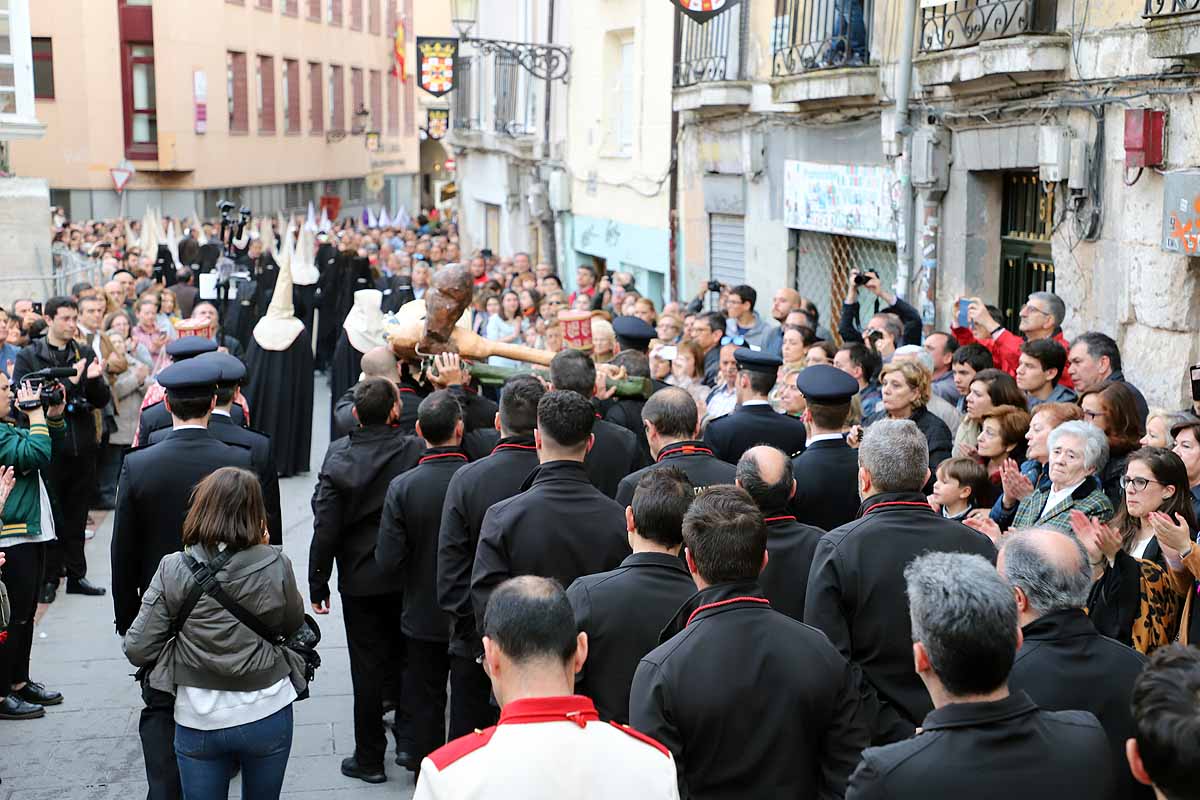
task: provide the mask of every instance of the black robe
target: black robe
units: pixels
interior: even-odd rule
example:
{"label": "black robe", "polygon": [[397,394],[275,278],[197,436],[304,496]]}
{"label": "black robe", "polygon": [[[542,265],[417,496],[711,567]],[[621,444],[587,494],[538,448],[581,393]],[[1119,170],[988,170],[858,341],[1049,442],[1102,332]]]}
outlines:
{"label": "black robe", "polygon": [[[339,286],[337,278],[340,261],[337,250],[332,244],[324,243],[317,248],[316,265],[320,274],[316,287],[314,302],[320,313],[317,326],[316,369],[325,370],[331,361],[343,320],[337,316]],[[296,314],[300,316],[299,305]]]}
{"label": "black robe", "polygon": [[311,336],[306,328],[285,351],[267,351],[252,338],[246,355],[247,379],[243,392],[253,411],[254,427],[271,438],[277,471],[281,478],[309,471],[312,429],[313,399],[313,362]]}
{"label": "black robe", "polygon": [[346,391],[357,383],[361,372],[361,360],[363,355],[351,344],[344,329],[338,340],[330,366],[329,379],[331,393],[330,414],[330,425],[331,437],[333,436],[336,404]]}

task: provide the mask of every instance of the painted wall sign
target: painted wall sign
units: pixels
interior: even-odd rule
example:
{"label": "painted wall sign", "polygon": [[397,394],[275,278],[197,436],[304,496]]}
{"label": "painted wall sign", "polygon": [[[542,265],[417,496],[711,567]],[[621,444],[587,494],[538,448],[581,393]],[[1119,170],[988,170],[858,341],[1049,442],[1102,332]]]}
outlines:
{"label": "painted wall sign", "polygon": [[1167,251],[1190,256],[1200,256],[1200,170],[1178,170],[1165,173],[1164,182],[1163,217],[1161,246]]}
{"label": "painted wall sign", "polygon": [[890,241],[896,241],[895,199],[896,175],[890,167],[835,164],[787,160],[784,166],[784,224],[790,228]]}

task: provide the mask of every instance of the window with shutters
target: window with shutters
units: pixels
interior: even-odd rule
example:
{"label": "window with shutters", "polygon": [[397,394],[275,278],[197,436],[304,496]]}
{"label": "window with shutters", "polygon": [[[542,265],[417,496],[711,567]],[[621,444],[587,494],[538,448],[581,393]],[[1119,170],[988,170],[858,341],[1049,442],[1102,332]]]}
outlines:
{"label": "window with shutters", "polygon": [[343,25],[342,0],[327,0],[327,21],[329,25],[339,26]]}
{"label": "window with shutters", "polygon": [[361,69],[352,67],[351,72],[352,104],[351,109],[353,117],[352,122],[352,126],[357,132],[361,123],[357,116],[359,111],[364,108],[364,92],[363,73]]}
{"label": "window with shutters", "polygon": [[246,54],[230,51],[227,54],[227,102],[229,133],[247,133],[249,124],[248,119],[247,65]]}
{"label": "window with shutters", "polygon": [[400,87],[401,81],[394,73],[388,72],[388,117],[387,132],[391,135],[398,135],[400,132]]}
{"label": "window with shutters", "polygon": [[157,127],[154,49],[153,44],[140,44],[126,42],[123,51],[123,95],[125,115],[126,155],[132,159],[157,159]]}
{"label": "window with shutters", "polygon": [[35,99],[53,99],[55,95],[54,86],[52,42],[50,38],[32,38],[32,47],[34,93]]}
{"label": "window with shutters", "polygon": [[381,33],[380,16],[380,0],[368,0],[368,32],[373,35],[377,35]]}
{"label": "window with shutters", "polygon": [[744,217],[740,215],[710,214],[710,279],[732,286],[744,283],[745,271],[744,263],[745,255],[745,230]]}
{"label": "window with shutters", "polygon": [[330,110],[329,131],[343,131],[345,118],[344,99],[344,90],[343,67],[339,65],[331,65],[329,69],[329,102]]}
{"label": "window with shutters", "polygon": [[635,103],[635,96],[634,42],[630,40],[621,43],[620,66],[620,86],[618,142],[618,149],[623,154],[631,154],[633,149],[633,138]]}
{"label": "window with shutters", "polygon": [[257,8],[268,11],[273,11],[273,0],[257,0]]}
{"label": "window with shutters", "polygon": [[309,62],[308,66],[310,95],[310,113],[309,117],[310,133],[315,134],[323,134],[324,113],[322,67],[321,63]]}
{"label": "window with shutters", "polygon": [[302,208],[307,202],[307,195],[311,188],[311,184],[300,182],[285,184],[285,205],[287,208],[294,209]]}
{"label": "window with shutters", "polygon": [[383,101],[382,94],[382,73],[378,70],[372,70],[370,73],[370,105],[371,119],[370,126],[371,130],[377,132],[382,130],[382,118],[383,110],[382,105]]}
{"label": "window with shutters", "polygon": [[312,21],[321,22],[321,8],[322,0],[307,0],[307,18]]}
{"label": "window with shutters", "polygon": [[299,10],[299,0],[282,0],[281,11],[283,15],[294,17],[298,16]]}
{"label": "window with shutters", "polygon": [[259,55],[257,68],[258,112],[258,133],[270,135],[276,133],[275,108],[274,57]]}
{"label": "window with shutters", "polygon": [[366,190],[364,178],[354,178],[348,180],[347,195],[347,201],[351,203],[362,202],[365,198]]}
{"label": "window with shutters", "polygon": [[285,133],[290,134],[300,133],[301,125],[300,90],[299,67],[298,61],[291,59],[284,59],[282,71]]}
{"label": "window with shutters", "polygon": [[363,28],[363,0],[350,0],[350,29],[360,32]]}

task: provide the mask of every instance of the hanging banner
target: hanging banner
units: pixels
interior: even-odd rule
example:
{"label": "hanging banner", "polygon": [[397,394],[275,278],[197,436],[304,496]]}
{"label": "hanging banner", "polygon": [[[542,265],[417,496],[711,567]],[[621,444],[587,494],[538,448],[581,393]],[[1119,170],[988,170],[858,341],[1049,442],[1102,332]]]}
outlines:
{"label": "hanging banner", "polygon": [[898,206],[897,177],[889,166],[831,164],[788,160],[784,163],[783,218],[785,227],[887,241],[896,241],[896,215],[893,209]]}
{"label": "hanging banner", "polygon": [[427,113],[427,124],[426,128],[428,136],[432,140],[439,140],[443,138],[448,128],[449,113],[449,109],[429,109]]}
{"label": "hanging banner", "polygon": [[454,62],[458,47],[458,38],[449,38],[417,37],[416,43],[417,51],[417,73],[420,87],[434,96],[442,96],[453,90],[455,77]]}
{"label": "hanging banner", "polygon": [[392,74],[403,81],[407,79],[406,57],[406,45],[405,41],[406,35],[405,25],[403,20],[398,20],[396,24],[396,29],[394,39],[394,62]]}
{"label": "hanging banner", "polygon": [[682,12],[701,24],[705,23],[715,16],[734,6],[739,0],[672,0],[673,4]]}

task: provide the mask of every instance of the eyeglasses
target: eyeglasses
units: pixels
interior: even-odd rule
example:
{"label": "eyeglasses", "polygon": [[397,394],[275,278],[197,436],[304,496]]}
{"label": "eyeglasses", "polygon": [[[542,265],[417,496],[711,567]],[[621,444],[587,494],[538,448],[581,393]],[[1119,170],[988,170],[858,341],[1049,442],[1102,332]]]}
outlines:
{"label": "eyeglasses", "polygon": [[1121,476],[1119,480],[1120,488],[1124,491],[1129,491],[1131,487],[1135,493],[1139,493],[1145,490],[1150,483],[1154,483],[1160,485],[1165,485],[1158,481],[1141,477],[1135,477]]}
{"label": "eyeglasses", "polygon": [[1031,304],[1027,304],[1019,310],[1019,316],[1028,316],[1034,313],[1040,314],[1044,316],[1050,316],[1049,312]]}
{"label": "eyeglasses", "polygon": [[731,336],[726,335],[721,338],[721,346],[732,344],[739,346],[745,346],[746,342],[745,338],[739,335]]}

